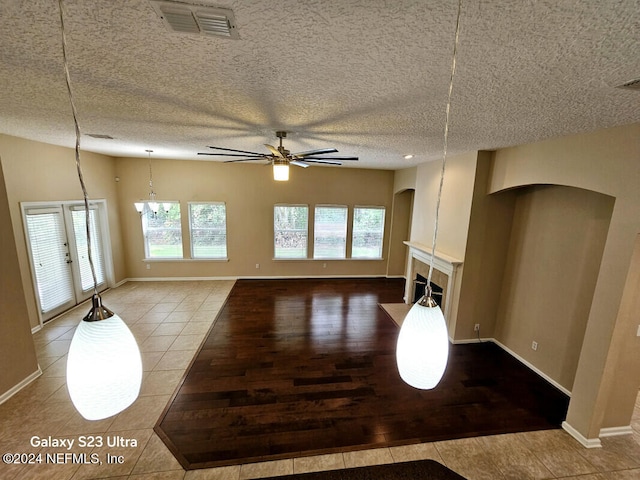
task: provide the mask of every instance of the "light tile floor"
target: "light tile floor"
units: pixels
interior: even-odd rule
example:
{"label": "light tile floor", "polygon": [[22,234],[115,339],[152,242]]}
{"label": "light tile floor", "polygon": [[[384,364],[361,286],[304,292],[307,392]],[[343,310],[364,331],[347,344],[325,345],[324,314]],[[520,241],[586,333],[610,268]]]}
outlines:
{"label": "light tile floor", "polygon": [[[93,422],[84,420],[74,409],[68,396],[65,381],[66,356],[75,327],[86,311],[86,307],[75,309],[49,323],[33,336],[43,374],[35,381],[0,406],[0,452],[42,454],[43,462],[38,464],[0,464],[0,479],[91,479],[95,478],[189,480],[209,479],[236,480],[420,459],[434,459],[472,480],[519,480],[558,478],[588,480],[640,479],[640,399],[636,403],[632,435],[602,439],[603,449],[586,449],[562,430],[555,430],[481,437],[275,461],[185,472],[154,432],[153,427],[209,329],[233,285],[233,281],[191,281],[187,282],[130,282],[103,294],[104,304],[119,314],[129,325],[139,343],[143,359],[144,375],[140,398],[128,409],[112,418]],[[103,465],[76,463],[81,457],[52,456],[61,463],[45,463],[46,453],[97,454]],[[53,446],[31,447],[31,440],[35,435],[41,438],[72,439],[75,443],[73,449]],[[92,438],[96,444],[100,438],[105,445],[88,445]],[[82,438],[88,444],[82,448],[78,446]],[[107,453],[113,461],[107,464]]]}

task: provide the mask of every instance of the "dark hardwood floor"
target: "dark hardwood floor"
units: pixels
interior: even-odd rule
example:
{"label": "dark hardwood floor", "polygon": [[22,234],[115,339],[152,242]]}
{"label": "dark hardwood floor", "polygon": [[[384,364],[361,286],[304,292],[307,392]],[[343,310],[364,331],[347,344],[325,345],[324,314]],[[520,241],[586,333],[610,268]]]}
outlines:
{"label": "dark hardwood floor", "polygon": [[444,379],[433,391],[419,391],[403,383],[397,372],[394,354],[398,327],[377,304],[402,302],[404,281],[400,279],[299,279],[291,280],[238,280],[177,392],[154,428],[185,468],[191,469],[403,444],[559,427],[566,414],[568,398],[492,343],[453,345]]}

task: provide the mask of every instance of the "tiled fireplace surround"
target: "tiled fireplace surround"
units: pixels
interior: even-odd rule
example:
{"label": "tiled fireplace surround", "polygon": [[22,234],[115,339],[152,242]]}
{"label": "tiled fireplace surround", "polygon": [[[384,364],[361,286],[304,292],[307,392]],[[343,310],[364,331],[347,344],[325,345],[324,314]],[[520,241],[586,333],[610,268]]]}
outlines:
{"label": "tiled fireplace surround", "polygon": [[[455,315],[459,298],[459,283],[463,261],[436,251],[433,257],[433,271],[431,281],[443,289],[441,307],[450,332],[455,326]],[[432,250],[425,245],[414,242],[403,242],[409,247],[406,274],[406,280],[404,300],[408,304],[413,302],[416,287],[415,280],[418,273],[427,279],[432,256]]]}

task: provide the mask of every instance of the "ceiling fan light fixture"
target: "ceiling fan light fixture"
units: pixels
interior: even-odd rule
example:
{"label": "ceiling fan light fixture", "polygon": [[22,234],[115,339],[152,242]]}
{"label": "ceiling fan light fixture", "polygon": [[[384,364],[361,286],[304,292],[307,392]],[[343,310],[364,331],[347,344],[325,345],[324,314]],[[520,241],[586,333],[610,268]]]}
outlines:
{"label": "ceiling fan light fixture", "polygon": [[284,159],[275,159],[273,162],[273,177],[275,181],[289,181],[289,162]]}

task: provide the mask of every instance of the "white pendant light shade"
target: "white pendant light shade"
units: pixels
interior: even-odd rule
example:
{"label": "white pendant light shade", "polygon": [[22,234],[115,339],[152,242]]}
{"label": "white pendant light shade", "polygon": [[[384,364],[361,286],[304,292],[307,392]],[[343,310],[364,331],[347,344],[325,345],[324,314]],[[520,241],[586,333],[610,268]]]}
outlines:
{"label": "white pendant light shade", "polygon": [[144,208],[144,203],[142,202],[135,202],[134,204],[135,208],[138,213],[142,213]]}
{"label": "white pendant light shade", "polygon": [[439,306],[429,307],[415,303],[408,313],[402,324],[397,341],[396,356],[398,370],[401,377],[407,384],[419,389],[433,389],[440,381],[446,368],[448,358],[449,346],[447,328],[443,314]]}
{"label": "white pendant light shade", "polygon": [[274,180],[279,181],[289,181],[289,165],[285,163],[283,164],[273,163],[273,176]]}
{"label": "white pendant light shade", "polygon": [[118,413],[132,404],[139,394],[142,377],[142,363],[138,346],[130,330],[120,317],[115,315],[100,321],[81,321],[76,330],[69,349],[67,365],[67,387],[74,406],[86,420],[97,420],[109,417]]}

